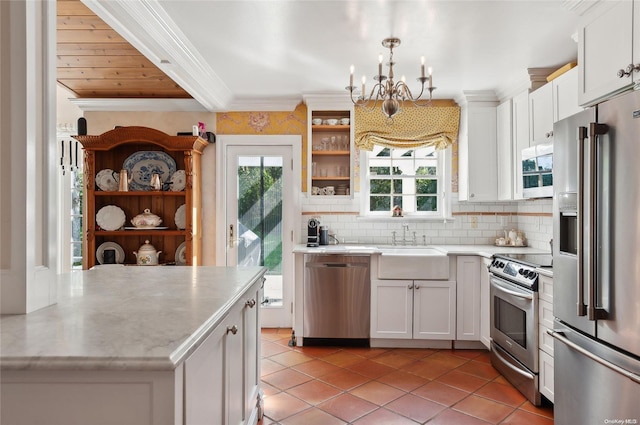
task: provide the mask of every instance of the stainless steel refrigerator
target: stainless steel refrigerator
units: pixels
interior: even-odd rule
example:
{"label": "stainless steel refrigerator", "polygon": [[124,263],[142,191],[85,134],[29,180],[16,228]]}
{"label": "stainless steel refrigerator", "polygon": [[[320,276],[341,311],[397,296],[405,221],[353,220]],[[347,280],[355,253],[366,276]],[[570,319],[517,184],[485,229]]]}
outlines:
{"label": "stainless steel refrigerator", "polygon": [[559,122],[554,127],[554,229],[553,256],[555,329],[550,332],[554,338],[554,412],[556,425],[581,424],[640,424],[640,90],[612,99]]}

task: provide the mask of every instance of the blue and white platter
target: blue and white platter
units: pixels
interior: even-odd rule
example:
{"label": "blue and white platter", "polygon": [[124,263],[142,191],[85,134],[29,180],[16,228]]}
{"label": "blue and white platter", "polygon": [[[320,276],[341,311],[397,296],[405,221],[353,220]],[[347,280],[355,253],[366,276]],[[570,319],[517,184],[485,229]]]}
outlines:
{"label": "blue and white platter", "polygon": [[160,175],[162,183],[167,182],[176,171],[176,164],[174,159],[166,153],[161,151],[140,151],[131,155],[124,161],[123,168],[126,169],[131,179],[129,185],[129,189],[135,191],[142,191],[151,190],[150,182],[152,175],[156,173]]}

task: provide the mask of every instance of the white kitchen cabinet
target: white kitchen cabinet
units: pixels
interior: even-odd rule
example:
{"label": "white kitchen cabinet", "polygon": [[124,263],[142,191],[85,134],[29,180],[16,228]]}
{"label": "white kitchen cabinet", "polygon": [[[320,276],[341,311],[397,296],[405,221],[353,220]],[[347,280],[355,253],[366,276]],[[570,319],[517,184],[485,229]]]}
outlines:
{"label": "white kitchen cabinet", "polygon": [[490,258],[482,258],[482,261],[480,273],[480,340],[487,349],[490,349],[490,277],[488,268],[492,261]]}
{"label": "white kitchen cabinet", "polygon": [[231,309],[225,318],[186,361],[184,371],[184,386],[185,402],[184,407],[185,425],[198,425],[206,423],[225,424],[255,424],[261,415],[261,396],[259,388],[260,371],[259,367],[260,357],[259,342],[260,338],[259,325],[259,289],[253,287],[242,300]]}
{"label": "white kitchen cabinet", "polygon": [[370,334],[371,338],[390,339],[424,339],[451,340],[455,339],[456,281],[445,281],[378,279],[372,279],[371,308],[371,325]]}
{"label": "white kitchen cabinet", "polygon": [[[225,320],[213,331],[196,351],[185,362],[185,425],[197,425],[206,423],[235,424],[241,423],[241,419],[243,411],[242,400],[242,372],[241,368],[242,344],[242,317],[240,309],[234,308],[227,316]],[[232,332],[236,328],[236,335]]]}
{"label": "white kitchen cabinet", "polygon": [[602,1],[591,9],[584,17],[578,30],[579,40],[578,46],[579,82],[579,105],[584,106],[589,106],[604,100],[608,97],[631,87],[634,82],[640,81],[640,72],[634,72],[629,76],[618,77],[618,71],[626,69],[629,64],[640,64],[640,48],[637,42],[640,23],[639,13],[640,1],[619,0],[617,1]]}
{"label": "white kitchen cabinet", "polygon": [[497,115],[497,131],[496,135],[497,143],[497,192],[498,200],[513,200],[514,167],[513,156],[513,129],[512,116],[513,110],[511,98],[498,106],[496,111]]}
{"label": "white kitchen cabinet", "polygon": [[549,401],[554,402],[554,358],[543,351],[540,351],[539,359],[540,363],[539,383],[540,391]]}
{"label": "white kitchen cabinet", "polygon": [[481,258],[477,256],[458,256],[456,268],[457,272],[457,321],[456,340],[481,341],[481,335],[480,326],[481,320],[481,303],[480,299],[481,283]]}
{"label": "white kitchen cabinet", "polygon": [[523,199],[522,162],[522,150],[529,147],[529,91],[527,89],[512,98],[512,121],[513,127],[512,131],[513,137],[513,159],[512,161],[514,169],[513,182],[513,200]]}
{"label": "white kitchen cabinet", "polygon": [[540,274],[539,279],[539,318],[538,322],[539,326],[539,378],[540,392],[551,401],[554,402],[554,339],[546,331],[553,328],[554,319],[553,308],[553,278]]}
{"label": "white kitchen cabinet", "polygon": [[530,146],[552,141],[554,117],[553,108],[553,88],[551,83],[547,83],[529,94],[529,116]]}
{"label": "white kitchen cabinet", "polygon": [[370,338],[412,339],[413,334],[413,280],[388,280],[372,279],[371,298],[371,321]]}
{"label": "white kitchen cabinet", "polygon": [[432,339],[451,340],[455,339],[456,301],[456,281],[437,281],[415,280],[414,285],[413,300],[414,304],[413,309],[413,339]]}
{"label": "white kitchen cabinet", "polygon": [[579,106],[578,99],[578,75],[579,71],[578,67],[575,67],[552,80],[553,96],[553,104],[554,122],[561,120],[577,113],[584,109]]}
{"label": "white kitchen cabinet", "polygon": [[260,302],[263,298],[263,285],[251,289],[244,300],[243,319],[243,332],[244,342],[242,360],[243,360],[244,382],[244,389],[243,393],[244,401],[244,410],[243,423],[248,424],[253,424],[262,419],[263,411],[263,394],[260,386],[261,372],[260,363],[261,365],[261,321]]}
{"label": "white kitchen cabinet", "polygon": [[498,103],[494,96],[465,93],[465,99],[462,106],[461,117],[461,128],[459,140],[459,200],[479,202],[486,201],[496,201],[498,197],[497,146],[496,137],[497,127],[496,108]]}

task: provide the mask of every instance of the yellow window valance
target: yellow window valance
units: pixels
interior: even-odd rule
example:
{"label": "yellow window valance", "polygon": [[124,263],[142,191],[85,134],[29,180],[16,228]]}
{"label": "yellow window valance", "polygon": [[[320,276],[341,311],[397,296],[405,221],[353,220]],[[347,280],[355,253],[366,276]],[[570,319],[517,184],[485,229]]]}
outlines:
{"label": "yellow window valance", "polygon": [[374,144],[391,148],[409,148],[435,146],[436,149],[445,149],[456,141],[458,134],[460,115],[460,107],[453,102],[446,102],[450,104],[441,106],[437,105],[425,107],[406,106],[394,117],[393,122],[389,122],[380,109],[379,105],[373,108],[365,107],[355,107],[355,143],[358,148],[366,150],[372,150]]}

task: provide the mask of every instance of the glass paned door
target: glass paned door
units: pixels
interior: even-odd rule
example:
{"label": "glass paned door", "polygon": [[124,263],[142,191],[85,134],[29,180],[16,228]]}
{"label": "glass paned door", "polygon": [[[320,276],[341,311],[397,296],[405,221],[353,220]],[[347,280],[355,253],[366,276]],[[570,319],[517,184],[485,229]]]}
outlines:
{"label": "glass paned door", "polygon": [[250,266],[264,266],[268,269],[265,280],[262,320],[264,326],[283,327],[291,326],[290,311],[290,292],[285,284],[286,272],[290,266],[292,244],[290,236],[293,221],[286,207],[292,196],[291,190],[287,191],[287,179],[292,179],[291,164],[291,148],[279,146],[228,146],[227,151],[227,236],[226,240],[227,265]]}

